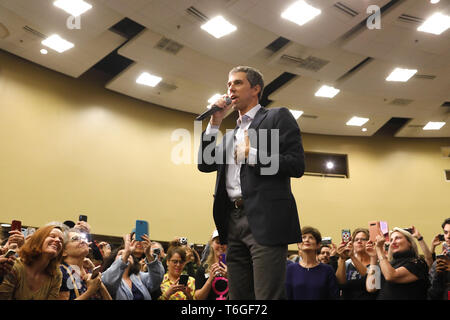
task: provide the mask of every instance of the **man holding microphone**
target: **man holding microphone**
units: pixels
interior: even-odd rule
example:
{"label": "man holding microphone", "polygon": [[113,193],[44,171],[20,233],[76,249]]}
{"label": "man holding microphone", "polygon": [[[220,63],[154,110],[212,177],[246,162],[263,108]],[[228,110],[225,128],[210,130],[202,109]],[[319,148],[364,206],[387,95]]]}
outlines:
{"label": "man holding microphone", "polygon": [[[290,177],[302,177],[304,170],[304,154],[300,130],[296,121],[288,109],[284,108],[265,109],[259,103],[264,86],[263,77],[259,71],[251,67],[234,67],[230,72],[227,85],[229,92],[213,104],[221,109],[211,115],[207,130],[203,132],[199,152],[198,167],[201,172],[217,172],[213,210],[214,220],[220,236],[220,243],[228,245],[227,260],[230,299],[249,300],[285,299],[285,277],[287,250],[288,244],[301,242],[301,233],[296,203],[291,191]],[[217,133],[224,117],[231,108],[240,114],[235,130],[227,132],[219,146],[216,142]]]}

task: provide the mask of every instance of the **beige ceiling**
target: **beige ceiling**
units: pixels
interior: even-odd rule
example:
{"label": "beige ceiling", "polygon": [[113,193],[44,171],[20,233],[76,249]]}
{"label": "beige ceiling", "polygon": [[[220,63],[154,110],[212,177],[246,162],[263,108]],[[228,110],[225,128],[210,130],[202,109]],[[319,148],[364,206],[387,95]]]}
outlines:
{"label": "beige ceiling", "polygon": [[[267,96],[272,102],[268,107],[284,106],[305,112],[298,122],[303,132],[336,135],[371,136],[392,118],[411,118],[394,136],[401,137],[450,137],[450,107],[442,107],[443,102],[450,103],[450,29],[438,36],[417,31],[420,22],[436,11],[450,15],[450,0],[442,0],[437,4],[430,4],[429,0],[306,0],[323,11],[318,17],[301,27],[280,17],[281,12],[296,0],[84,0],[94,7],[82,15],[80,29],[67,28],[68,14],[52,5],[54,0],[0,0],[0,48],[33,62],[75,78],[80,76],[119,47],[118,54],[134,62],[108,82],[105,88],[139,99],[174,109],[196,114],[203,112],[211,96],[216,93],[225,93],[228,70],[237,65],[250,65],[262,70],[267,85],[286,72],[297,76]],[[237,31],[218,40],[199,28],[205,22],[186,11],[192,6],[208,19],[220,14],[237,26]],[[40,53],[42,37],[55,33],[74,43],[75,47],[61,54],[50,50],[46,56]],[[145,27],[143,31],[129,41],[109,29],[126,17]],[[384,80],[395,67],[418,69],[418,76],[405,83],[388,82]],[[381,13],[381,29],[368,29],[365,23],[369,14],[365,11],[369,5],[390,6]],[[162,83],[153,88],[136,84],[136,78],[144,71],[163,77]],[[313,57],[323,60],[325,64],[316,70],[307,70],[294,61],[284,59],[288,56],[303,59]],[[315,97],[314,93],[324,84],[332,85],[342,91],[333,99]],[[155,47],[163,36],[183,46],[175,55]],[[369,118],[365,133],[358,127],[346,126],[346,122],[353,116]],[[291,41],[276,52],[265,48],[280,36]],[[429,121],[443,121],[447,123],[441,130],[425,131],[421,128]],[[341,4],[353,10],[351,15],[340,10]],[[419,22],[405,22],[405,15],[417,18]]]}

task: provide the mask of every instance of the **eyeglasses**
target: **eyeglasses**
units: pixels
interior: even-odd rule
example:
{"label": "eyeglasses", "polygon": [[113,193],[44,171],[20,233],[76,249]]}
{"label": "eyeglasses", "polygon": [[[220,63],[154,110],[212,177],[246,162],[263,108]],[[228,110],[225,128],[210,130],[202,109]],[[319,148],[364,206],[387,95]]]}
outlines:
{"label": "eyeglasses", "polygon": [[71,242],[80,241],[88,243],[87,242],[87,240],[83,237],[79,235],[75,235],[71,237],[69,241]]}
{"label": "eyeglasses", "polygon": [[168,261],[176,265],[179,264],[180,265],[184,263],[182,260],[170,260]]}

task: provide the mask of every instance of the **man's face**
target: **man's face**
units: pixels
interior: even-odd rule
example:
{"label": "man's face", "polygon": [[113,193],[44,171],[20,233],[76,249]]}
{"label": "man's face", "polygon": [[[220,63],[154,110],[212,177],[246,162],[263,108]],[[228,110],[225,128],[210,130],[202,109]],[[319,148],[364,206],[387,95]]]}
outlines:
{"label": "man's face", "polygon": [[259,87],[258,85],[252,88],[248,80],[245,72],[236,72],[234,73],[230,73],[227,85],[228,89],[228,95],[232,100],[232,104],[233,110],[243,110],[250,106],[256,105],[258,99]]}
{"label": "man's face", "polygon": [[450,224],[446,224],[444,227],[443,231],[444,233],[444,239],[447,244],[450,245]]}
{"label": "man's face", "polygon": [[320,252],[318,256],[319,261],[325,264],[328,264],[330,260],[330,248],[326,247],[323,247]]}

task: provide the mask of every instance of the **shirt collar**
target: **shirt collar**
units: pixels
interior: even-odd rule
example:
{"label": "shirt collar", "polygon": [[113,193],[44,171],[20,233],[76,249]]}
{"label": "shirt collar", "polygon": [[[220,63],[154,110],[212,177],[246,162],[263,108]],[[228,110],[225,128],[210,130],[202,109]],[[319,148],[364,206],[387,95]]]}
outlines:
{"label": "shirt collar", "polygon": [[[243,117],[247,117],[251,122],[253,120],[256,114],[262,106],[259,104],[258,104],[255,106],[246,113],[245,114]],[[241,122],[241,118],[238,118],[237,121],[237,125],[239,125],[240,127]]]}

